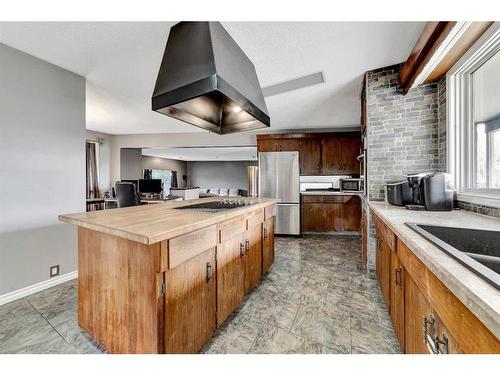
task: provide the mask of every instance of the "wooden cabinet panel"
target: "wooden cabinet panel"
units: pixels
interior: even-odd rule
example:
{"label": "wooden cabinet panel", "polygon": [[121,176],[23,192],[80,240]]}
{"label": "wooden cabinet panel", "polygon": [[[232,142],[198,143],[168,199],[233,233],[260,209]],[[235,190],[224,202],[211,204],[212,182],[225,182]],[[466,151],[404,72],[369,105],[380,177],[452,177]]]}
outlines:
{"label": "wooden cabinet panel", "polygon": [[262,140],[258,140],[257,145],[258,152],[274,152],[279,151],[279,141],[276,139],[272,139],[266,140],[260,139]]}
{"label": "wooden cabinet panel", "polygon": [[362,235],[362,253],[361,257],[362,263],[365,267],[367,264],[368,242],[368,232],[367,211],[363,208],[362,215],[362,225],[361,229]]}
{"label": "wooden cabinet panel", "polygon": [[231,237],[230,239],[217,246],[217,326],[221,325],[225,320],[237,307],[243,299],[245,294],[244,287],[244,264],[243,262],[245,237],[243,232],[241,235]]}
{"label": "wooden cabinet panel", "polygon": [[405,311],[404,314],[405,338],[405,353],[410,354],[428,354],[429,352],[424,341],[423,332],[423,321],[424,317],[432,317],[432,310],[430,305],[408,272],[405,271],[404,280]]}
{"label": "wooden cabinet panel", "polygon": [[342,225],[343,231],[348,231],[361,232],[361,198],[358,196],[344,196],[344,202],[342,206]]}
{"label": "wooden cabinet panel", "polygon": [[302,139],[300,142],[300,153],[299,158],[300,170],[300,174],[309,175],[307,174],[313,175],[317,174],[321,172],[321,140],[312,138],[313,139]]}
{"label": "wooden cabinet panel", "polygon": [[462,350],[456,339],[451,335],[449,330],[444,324],[436,313],[435,332],[436,335],[439,340],[438,348],[442,354],[463,354]]}
{"label": "wooden cabinet panel", "polygon": [[303,203],[337,203],[342,204],[344,201],[344,196],[342,195],[302,195],[301,198]]}
{"label": "wooden cabinet panel", "polygon": [[342,220],[342,203],[301,203],[301,224],[302,232],[332,232],[343,231]]}
{"label": "wooden cabinet panel", "polygon": [[282,152],[289,151],[300,151],[300,140],[298,139],[280,139],[279,142],[279,151],[284,151]]}
{"label": "wooden cabinet panel", "polygon": [[390,309],[390,284],[391,280],[390,263],[390,254],[391,250],[382,237],[377,233],[376,256],[376,274],[379,285],[381,289],[384,301],[388,310]]}
{"label": "wooden cabinet panel", "polygon": [[391,267],[390,290],[390,315],[393,326],[402,351],[405,347],[404,342],[405,338],[404,309],[404,268],[397,254],[397,251],[391,251]]}
{"label": "wooden cabinet panel", "polygon": [[245,254],[243,259],[245,270],[245,275],[244,290],[246,294],[257,285],[262,275],[262,224],[251,226],[248,230],[245,242]]}
{"label": "wooden cabinet panel", "polygon": [[168,268],[173,268],[196,255],[208,249],[215,247],[217,240],[217,233],[216,226],[214,225],[171,239],[168,242]]}
{"label": "wooden cabinet panel", "polygon": [[337,137],[327,137],[322,140],[321,149],[321,158],[322,162],[321,169],[322,174],[343,173],[342,165],[342,142],[343,138]]}
{"label": "wooden cabinet panel", "polygon": [[274,262],[275,257],[274,238],[274,227],[275,217],[269,217],[264,223],[263,230],[263,234],[262,263],[263,273],[267,272],[267,271],[271,266]]}
{"label": "wooden cabinet panel", "polygon": [[213,333],[216,327],[216,318],[215,247],[193,258],[166,272],[165,323],[165,352],[170,353],[196,353]]}
{"label": "wooden cabinet panel", "polygon": [[343,173],[358,174],[360,173],[360,164],[357,159],[360,153],[361,140],[359,135],[352,135],[350,136],[341,138],[342,148],[341,147],[342,153],[341,159],[342,171]]}

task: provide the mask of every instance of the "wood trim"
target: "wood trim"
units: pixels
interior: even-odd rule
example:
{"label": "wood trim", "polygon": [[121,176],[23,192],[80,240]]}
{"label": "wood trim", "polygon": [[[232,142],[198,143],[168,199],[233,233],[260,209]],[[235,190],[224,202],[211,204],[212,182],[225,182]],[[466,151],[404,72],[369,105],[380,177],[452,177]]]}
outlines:
{"label": "wood trim", "polygon": [[360,135],[360,131],[343,131],[341,132],[322,132],[300,133],[283,133],[261,134],[257,134],[256,137],[257,141],[261,140],[280,139],[286,139],[290,138],[295,139],[315,139],[329,137],[347,136],[351,136]]}
{"label": "wood trim", "polygon": [[[418,39],[412,51],[401,69],[399,79],[399,83],[403,90],[403,94],[406,94],[413,85],[419,75],[430,61],[457,24],[457,22],[448,22],[441,21],[437,22],[427,22]],[[433,82],[443,77],[447,72],[459,59],[479,38],[491,25],[493,22],[488,21],[486,22],[472,22],[460,37],[456,40],[451,48],[428,76],[424,79],[423,83]]]}
{"label": "wood trim", "polygon": [[270,218],[274,216],[276,216],[277,210],[277,205],[275,204],[270,206],[269,206],[264,209],[264,220],[268,220]]}
{"label": "wood trim", "polygon": [[424,265],[402,241],[398,239],[398,247],[400,259],[406,270],[444,324],[448,328],[462,350],[466,353],[500,353],[500,342],[457,297],[455,297],[439,279]]}

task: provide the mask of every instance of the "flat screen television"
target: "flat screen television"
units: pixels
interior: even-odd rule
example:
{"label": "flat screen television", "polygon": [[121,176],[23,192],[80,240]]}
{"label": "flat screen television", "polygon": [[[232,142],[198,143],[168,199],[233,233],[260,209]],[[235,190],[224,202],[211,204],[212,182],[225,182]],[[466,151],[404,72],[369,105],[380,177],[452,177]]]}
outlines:
{"label": "flat screen television", "polygon": [[142,193],[162,193],[162,180],[160,179],[140,179],[139,182],[139,192]]}

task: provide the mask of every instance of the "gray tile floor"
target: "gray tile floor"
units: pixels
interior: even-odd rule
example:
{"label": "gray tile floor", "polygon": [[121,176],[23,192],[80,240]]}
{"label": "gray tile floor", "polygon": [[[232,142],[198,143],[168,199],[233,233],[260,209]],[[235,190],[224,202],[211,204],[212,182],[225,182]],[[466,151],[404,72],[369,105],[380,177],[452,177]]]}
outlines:
{"label": "gray tile floor", "polygon": [[[359,238],[346,237],[309,236],[302,238],[276,238],[276,261],[258,287],[246,297],[240,306],[217,331],[201,351],[204,353],[399,353],[399,348],[376,281],[368,278],[359,265],[361,243]],[[76,309],[77,288],[75,280],[0,307],[0,353],[99,353],[104,352],[78,327]]]}

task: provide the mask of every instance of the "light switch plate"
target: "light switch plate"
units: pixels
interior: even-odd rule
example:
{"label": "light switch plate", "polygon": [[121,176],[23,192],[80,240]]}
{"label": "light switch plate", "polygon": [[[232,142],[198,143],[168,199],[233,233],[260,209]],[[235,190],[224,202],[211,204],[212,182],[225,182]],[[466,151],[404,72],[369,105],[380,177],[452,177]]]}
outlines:
{"label": "light switch plate", "polygon": [[60,267],[59,265],[55,265],[55,266],[50,267],[50,277],[58,276],[60,271]]}

